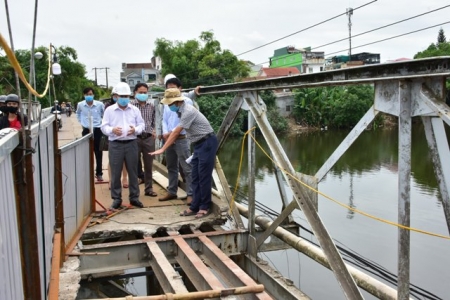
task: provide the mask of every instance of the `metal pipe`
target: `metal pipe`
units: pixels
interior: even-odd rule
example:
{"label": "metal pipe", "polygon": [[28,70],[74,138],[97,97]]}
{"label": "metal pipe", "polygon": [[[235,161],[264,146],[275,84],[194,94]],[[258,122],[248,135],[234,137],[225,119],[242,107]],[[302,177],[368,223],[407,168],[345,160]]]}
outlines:
{"label": "metal pipe", "polygon": [[[331,270],[331,268],[327,258],[322,249],[297,236],[281,227],[278,227],[272,234],[277,237],[297,250],[324,266]],[[379,299],[397,299],[397,291],[391,287],[377,280],[361,271],[350,265],[346,264],[348,270],[354,279],[358,286]],[[259,215],[255,219],[255,223],[266,230],[273,222],[267,218]],[[236,206],[242,216],[247,217],[248,215],[248,208],[236,202]]]}
{"label": "metal pipe", "polygon": [[[226,289],[219,289],[178,294],[167,293],[163,295],[147,296],[136,296],[138,297],[131,296],[115,298],[107,298],[113,300],[167,300],[171,299],[176,300],[201,299],[208,299],[222,297],[226,297],[232,295],[240,295],[254,293],[259,293],[264,291],[264,285],[256,285],[254,286],[248,286],[238,287]],[[92,299],[95,300],[103,300],[101,299]]]}

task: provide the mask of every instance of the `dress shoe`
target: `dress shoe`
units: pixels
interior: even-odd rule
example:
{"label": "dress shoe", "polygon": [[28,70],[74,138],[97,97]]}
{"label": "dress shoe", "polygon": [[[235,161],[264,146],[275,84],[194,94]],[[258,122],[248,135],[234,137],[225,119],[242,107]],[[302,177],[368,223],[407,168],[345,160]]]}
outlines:
{"label": "dress shoe", "polygon": [[134,201],[130,202],[130,204],[136,207],[142,208],[145,206],[138,200],[136,201]]}
{"label": "dress shoe", "polygon": [[168,193],[167,195],[163,197],[158,199],[160,201],[166,201],[170,200],[177,199],[177,195],[172,194]]}

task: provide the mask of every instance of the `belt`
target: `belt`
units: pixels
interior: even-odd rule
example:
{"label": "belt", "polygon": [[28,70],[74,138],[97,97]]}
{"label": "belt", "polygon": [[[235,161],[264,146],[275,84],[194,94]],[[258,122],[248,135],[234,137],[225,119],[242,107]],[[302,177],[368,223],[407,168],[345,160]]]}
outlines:
{"label": "belt", "polygon": [[202,143],[208,139],[210,137],[214,135],[214,132],[212,132],[208,134],[203,137],[199,140],[193,143],[191,143],[195,146],[196,146]]}
{"label": "belt", "polygon": [[129,143],[133,141],[135,141],[135,139],[130,139],[128,140],[113,140],[113,142],[115,142],[124,144]]}
{"label": "belt", "polygon": [[139,135],[136,136],[139,138],[144,139],[152,136],[152,134],[150,133],[146,133],[144,132]]}
{"label": "belt", "polygon": [[186,138],[186,136],[184,133],[183,135],[179,135],[177,138],[177,140],[184,139]]}

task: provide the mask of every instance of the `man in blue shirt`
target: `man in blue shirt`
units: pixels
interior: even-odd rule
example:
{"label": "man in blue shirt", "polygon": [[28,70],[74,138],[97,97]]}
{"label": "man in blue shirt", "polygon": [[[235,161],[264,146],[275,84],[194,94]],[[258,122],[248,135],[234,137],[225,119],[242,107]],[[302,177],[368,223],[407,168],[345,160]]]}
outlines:
{"label": "man in blue shirt", "polygon": [[102,174],[103,176],[102,167],[102,152],[100,149],[100,141],[103,134],[100,128],[105,108],[103,103],[94,99],[94,90],[90,87],[86,87],[83,91],[84,98],[85,100],[78,103],[77,109],[76,113],[78,121],[81,125],[83,129],[82,132],[82,137],[90,133],[92,126],[94,141],[94,152],[96,160],[96,178],[99,182],[103,181]]}

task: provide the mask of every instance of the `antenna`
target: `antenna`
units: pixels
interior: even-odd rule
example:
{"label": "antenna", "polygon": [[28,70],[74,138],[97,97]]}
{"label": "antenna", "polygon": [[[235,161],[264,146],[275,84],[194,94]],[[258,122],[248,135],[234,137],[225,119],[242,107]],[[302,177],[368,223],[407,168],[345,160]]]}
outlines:
{"label": "antenna", "polygon": [[351,62],[351,48],[352,50],[351,43],[351,28],[352,24],[351,21],[351,17],[353,14],[353,8],[347,8],[346,11],[347,17],[348,15],[348,19],[349,37],[349,59]]}

